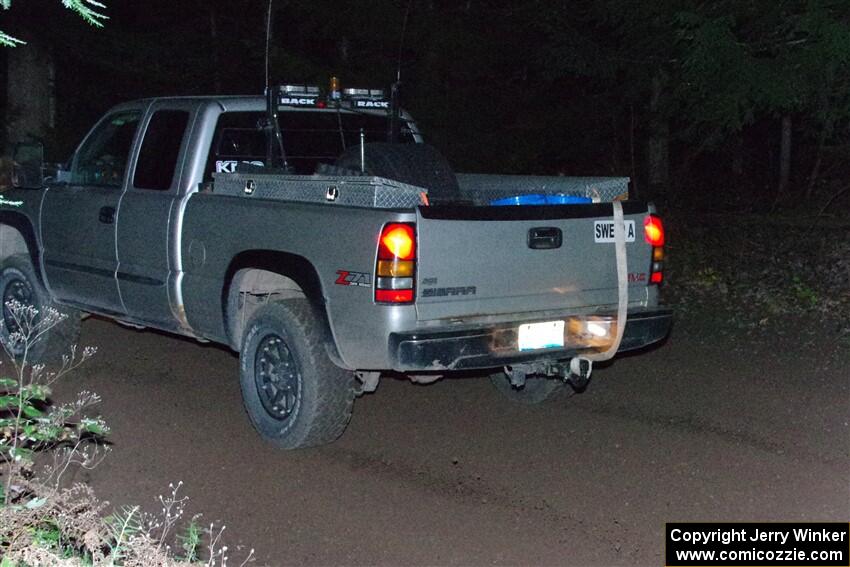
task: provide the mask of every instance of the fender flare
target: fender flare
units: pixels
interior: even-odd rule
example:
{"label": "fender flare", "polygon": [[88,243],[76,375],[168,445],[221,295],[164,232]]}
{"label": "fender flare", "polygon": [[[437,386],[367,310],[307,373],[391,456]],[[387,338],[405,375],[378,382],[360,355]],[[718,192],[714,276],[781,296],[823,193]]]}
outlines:
{"label": "fender flare", "polygon": [[302,256],[280,251],[265,249],[242,250],[232,258],[224,274],[220,300],[224,329],[227,334],[227,339],[231,347],[238,351],[240,347],[238,337],[232,336],[229,308],[233,281],[238,271],[247,268],[254,268],[266,270],[280,274],[294,281],[301,289],[322,319],[328,341],[329,353],[333,357],[339,358],[335,340],[326,307],[322,285],[316,269],[311,262]]}
{"label": "fender flare", "polygon": [[22,213],[10,211],[0,211],[0,225],[4,225],[9,226],[17,230],[21,235],[27,247],[34,270],[41,284],[45,284],[44,277],[40,265],[40,258],[41,254],[33,223],[27,216]]}

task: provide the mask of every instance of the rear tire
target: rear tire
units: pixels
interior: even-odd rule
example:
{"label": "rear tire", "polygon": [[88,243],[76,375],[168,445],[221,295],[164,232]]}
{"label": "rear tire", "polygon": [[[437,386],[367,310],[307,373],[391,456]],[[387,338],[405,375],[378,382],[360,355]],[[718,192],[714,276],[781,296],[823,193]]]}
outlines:
{"label": "rear tire", "polygon": [[524,386],[517,388],[512,385],[509,378],[505,372],[497,372],[490,375],[491,382],[500,393],[512,402],[530,405],[539,404],[552,399],[565,392],[575,393],[571,388],[567,388],[565,382],[559,378],[531,375],[527,376]]}
{"label": "rear tire", "polygon": [[[364,153],[366,174],[390,179],[425,188],[431,201],[457,201],[460,197],[458,181],[451,167],[445,158],[432,146],[424,144],[394,144],[377,142],[365,144]],[[337,167],[359,172],[361,168],[360,145],[349,147],[336,162]]]}
{"label": "rear tire", "polygon": [[240,380],[244,405],[254,427],[264,439],[284,449],[293,449],[326,444],[335,440],[342,434],[350,420],[355,396],[353,374],[334,365],[325,350],[326,337],[325,328],[309,302],[301,297],[270,303],[256,310],[245,327],[240,357]]}
{"label": "rear tire", "polygon": [[21,344],[12,345],[9,336],[18,328],[6,303],[11,300],[16,300],[22,304],[34,307],[39,312],[32,324],[37,325],[46,309],[54,309],[63,317],[50,329],[28,345],[26,356],[28,364],[57,365],[63,363],[63,358],[71,355],[72,349],[79,339],[81,316],[79,311],[54,303],[36,274],[28,255],[16,255],[5,259],[0,270],[0,300],[2,304],[2,320],[0,326],[0,341],[6,349],[19,362],[24,354]]}

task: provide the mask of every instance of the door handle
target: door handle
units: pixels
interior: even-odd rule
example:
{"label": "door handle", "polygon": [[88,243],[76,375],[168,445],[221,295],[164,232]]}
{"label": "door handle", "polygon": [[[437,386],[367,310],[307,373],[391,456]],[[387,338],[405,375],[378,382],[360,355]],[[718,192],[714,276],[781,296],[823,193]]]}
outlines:
{"label": "door handle", "polygon": [[105,206],[100,209],[99,214],[99,222],[106,224],[113,224],[115,217],[115,208],[113,207]]}
{"label": "door handle", "polygon": [[562,231],[556,227],[539,227],[528,230],[527,246],[532,249],[555,249],[561,247],[562,243]]}

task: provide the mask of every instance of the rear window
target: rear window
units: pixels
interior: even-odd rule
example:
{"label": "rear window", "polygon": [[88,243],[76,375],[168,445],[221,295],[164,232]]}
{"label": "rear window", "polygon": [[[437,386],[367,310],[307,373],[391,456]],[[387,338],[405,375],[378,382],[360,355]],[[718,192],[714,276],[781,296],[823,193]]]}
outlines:
{"label": "rear window", "polygon": [[[367,142],[386,141],[389,122],[386,116],[329,112],[290,111],[280,113],[279,120],[288,163],[296,174],[308,175],[313,174],[320,163],[332,164],[347,147],[359,145],[361,127]],[[266,134],[262,127],[265,120],[265,112],[228,112],[221,115],[216,128],[206,169],[206,180],[211,179],[213,172],[234,172],[238,164],[243,162],[264,165],[266,154]],[[415,142],[411,130],[402,128],[402,142],[411,143]]]}
{"label": "rear window", "polygon": [[160,191],[170,190],[174,176],[180,148],[184,137],[189,118],[189,112],[178,110],[162,110],[156,112],[151,119],[144,136],[135,172],[133,184],[136,188]]}

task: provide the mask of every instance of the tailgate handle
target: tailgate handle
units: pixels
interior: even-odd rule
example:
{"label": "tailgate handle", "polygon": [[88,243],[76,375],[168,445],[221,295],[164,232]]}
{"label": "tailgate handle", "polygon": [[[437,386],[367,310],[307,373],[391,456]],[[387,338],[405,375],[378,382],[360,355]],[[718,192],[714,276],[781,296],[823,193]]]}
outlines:
{"label": "tailgate handle", "polygon": [[551,249],[560,248],[562,244],[562,230],[556,227],[536,227],[528,230],[528,247],[532,249]]}

